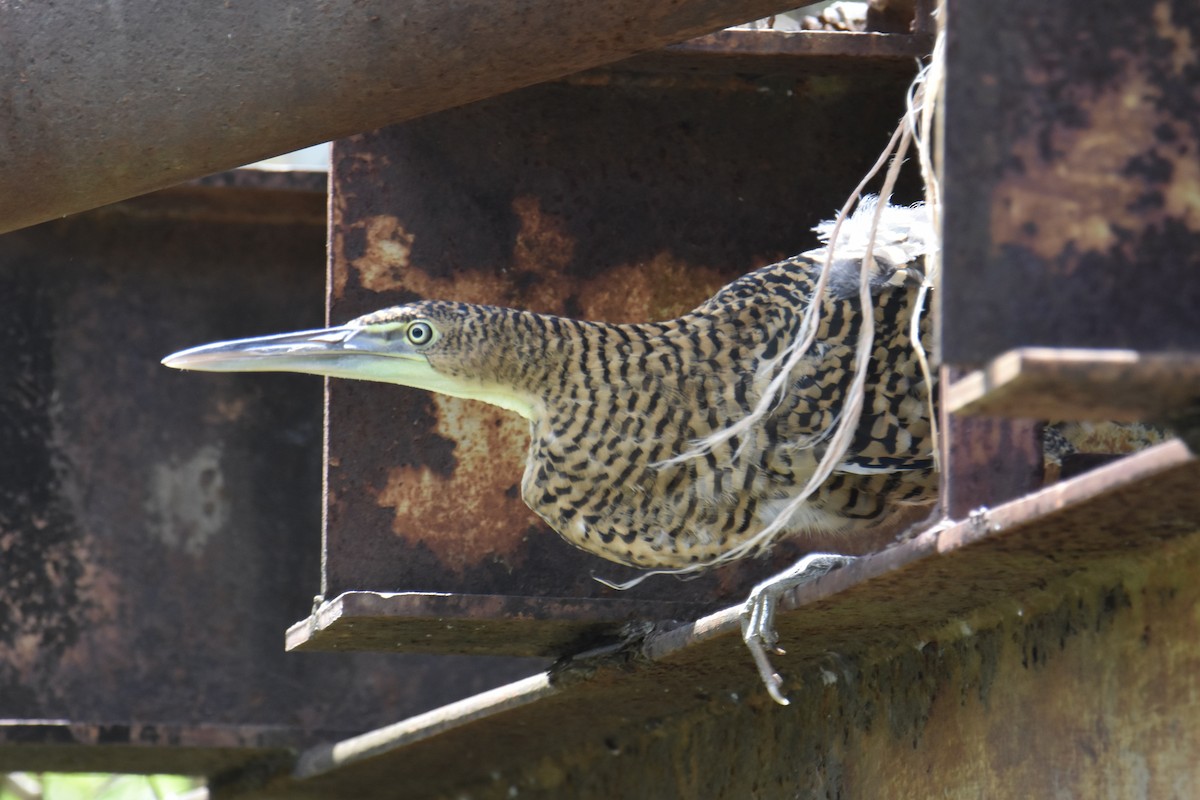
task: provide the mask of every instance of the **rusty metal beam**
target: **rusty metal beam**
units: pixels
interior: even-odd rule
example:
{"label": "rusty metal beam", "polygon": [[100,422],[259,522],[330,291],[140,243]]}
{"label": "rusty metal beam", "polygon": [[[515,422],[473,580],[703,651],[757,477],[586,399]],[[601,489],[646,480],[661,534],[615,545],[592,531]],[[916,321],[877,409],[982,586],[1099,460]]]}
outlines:
{"label": "rusty metal beam", "polygon": [[598,0],[594,2],[443,0],[335,0],[305,4],[176,2],[167,15],[155,0],[128,0],[122,3],[7,3],[0,7],[0,116],[6,121],[0,143],[0,233],[80,211],[300,147],[368,130],[593,67],[783,9],[782,0]]}
{"label": "rusty metal beam", "polygon": [[1104,5],[1102,14],[1091,0],[1047,4],[1038,0],[992,3],[948,0],[944,136],[945,262],[941,295],[943,363],[976,368],[1007,351],[1022,347],[1114,348],[1164,352],[1200,350],[1200,326],[1194,324],[1200,300],[1200,179],[1197,172],[1200,90],[1192,43],[1200,38],[1200,15],[1195,4],[1160,1]]}
{"label": "rusty metal beam", "polygon": [[[1044,458],[1042,440],[1043,423],[1027,416],[1012,418],[961,415],[953,412],[943,398],[940,410],[942,468],[940,494],[940,511],[943,518],[961,520],[977,509],[995,506],[1033,492],[1042,485],[1044,477]],[[939,382],[945,398],[945,388],[954,385],[961,376],[961,371],[943,365]]]}
{"label": "rusty metal beam", "polygon": [[[708,58],[703,75],[599,73],[535,87],[334,143],[331,178],[330,319],[338,321],[421,296],[486,303],[614,322],[669,318],[696,306],[730,279],[812,245],[811,225],[828,216],[874,159],[898,116],[916,60],[893,60],[870,78],[836,71],[781,78],[726,74],[725,57]],[[662,577],[620,594],[592,579],[593,574],[620,581],[637,573],[569,547],[523,504],[518,488],[528,440],[528,423],[495,407],[369,382],[335,381],[329,385],[324,595],[329,604],[293,628],[289,645],[305,649],[365,646],[507,655],[550,652],[629,617],[691,619],[741,598],[757,581],[792,562],[805,547],[869,550],[891,537],[784,542],[773,555],[774,563],[748,560],[686,582]],[[788,153],[789,169],[779,170],[779,153]],[[902,189],[910,199],[917,193],[910,179]]]}
{"label": "rusty metal beam", "polygon": [[658,50],[639,55],[614,65],[611,69],[626,71],[673,71],[742,73],[754,75],[775,74],[812,74],[820,71],[858,74],[885,71],[911,72],[916,61],[928,55],[933,45],[933,36],[928,33],[908,34],[854,33],[815,31],[792,32],[728,29],[698,37]]}
{"label": "rusty metal beam", "polygon": [[638,620],[692,620],[712,607],[695,602],[648,601],[633,599],[610,599],[600,603],[587,598],[550,598],[452,593],[395,592],[346,592],[317,606],[309,617],[291,626],[286,635],[287,650],[352,652],[361,651],[480,655],[502,654],[523,657],[556,657],[576,651],[592,642],[610,640],[623,624]]}
{"label": "rusty metal beam", "polygon": [[405,656],[285,654],[281,632],[309,607],[319,572],[321,384],[295,375],[272,381],[202,380],[159,368],[158,358],[181,345],[225,334],[319,325],[324,273],[326,200],[321,179],[241,175],[161,192],[0,237],[0,580],[0,769],[216,773],[357,732],[526,674],[542,663]]}
{"label": "rusty metal beam", "polygon": [[1200,596],[1193,574],[1200,557],[1200,498],[1193,491],[1200,464],[1174,441],[864,559],[791,593],[779,627],[789,654],[777,664],[790,679],[793,704],[785,710],[768,701],[740,642],[737,607],[647,637],[639,648],[594,656],[347,740],[302,753],[292,777],[252,794],[269,797],[386,796],[401,784],[409,797],[538,797],[703,796],[712,798],[985,794],[997,798],[1035,797],[1051,783],[1076,796],[1094,796],[1102,785],[1127,794],[1170,795],[1172,787],[1189,795],[1200,780],[1195,765],[1200,746],[1200,717],[1187,701],[1197,689],[1194,605]]}
{"label": "rusty metal beam", "polygon": [[974,414],[986,414],[1068,420],[1127,421],[1167,419],[1200,400],[1200,354],[1179,352],[1154,353],[1125,350],[1103,350],[1060,348],[1024,348],[1010,351],[988,363],[985,368],[971,373],[949,385],[946,404],[951,412]]}

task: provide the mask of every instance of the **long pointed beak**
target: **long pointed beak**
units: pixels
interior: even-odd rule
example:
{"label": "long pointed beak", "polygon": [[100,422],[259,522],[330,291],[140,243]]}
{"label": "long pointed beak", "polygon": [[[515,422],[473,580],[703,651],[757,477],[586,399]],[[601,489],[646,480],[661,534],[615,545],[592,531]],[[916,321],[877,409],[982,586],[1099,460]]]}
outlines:
{"label": "long pointed beak", "polygon": [[515,412],[533,420],[534,405],[529,393],[437,371],[425,355],[416,351],[401,334],[400,327],[394,324],[352,325],[207,344],[171,354],[162,360],[163,365],[178,369],[218,372],[292,372],[388,383],[428,390],[451,396],[484,401]]}
{"label": "long pointed beak", "polygon": [[407,372],[406,367],[427,364],[427,359],[415,352],[402,338],[394,340],[368,328],[348,325],[337,327],[212,343],[184,350],[165,357],[161,362],[166,366],[178,369],[218,372],[295,372],[356,379],[397,382],[396,371]]}

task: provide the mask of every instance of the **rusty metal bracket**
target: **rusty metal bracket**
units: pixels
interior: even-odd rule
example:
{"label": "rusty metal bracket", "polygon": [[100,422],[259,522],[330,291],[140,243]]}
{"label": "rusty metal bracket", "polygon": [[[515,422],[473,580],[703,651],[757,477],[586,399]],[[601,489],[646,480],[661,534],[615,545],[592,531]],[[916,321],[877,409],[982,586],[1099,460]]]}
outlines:
{"label": "rusty metal bracket", "polygon": [[[442,796],[471,787],[472,796],[503,797],[510,784],[536,797],[551,796],[567,781],[583,796],[606,796],[625,780],[658,787],[662,763],[646,755],[663,743],[665,764],[685,763],[721,782],[706,797],[740,797],[734,747],[710,765],[689,761],[690,746],[710,728],[716,742],[743,729],[753,745],[741,756],[775,776],[798,760],[804,765],[798,783],[882,788],[892,777],[837,766],[839,750],[853,740],[859,749],[891,742],[916,762],[903,779],[924,786],[954,785],[956,770],[930,775],[923,764],[963,734],[946,719],[948,705],[978,726],[994,722],[998,730],[1039,712],[1036,707],[988,702],[996,670],[1024,659],[1028,685],[1080,629],[1083,623],[1043,614],[1065,596],[1065,613],[1078,615],[1093,592],[1099,595],[1095,631],[1113,630],[1111,647],[1171,648],[1148,629],[1121,627],[1111,620],[1127,608],[1148,564],[1165,562],[1171,553],[1196,552],[1200,538],[1200,497],[1193,490],[1200,466],[1180,443],[1172,442],[928,533],[855,563],[796,590],[785,601],[779,625],[790,654],[778,665],[804,688],[805,702],[785,712],[767,701],[739,638],[739,608],[726,609],[690,624],[646,636],[639,659],[613,664],[603,652],[596,669],[559,683],[549,674],[537,675],[336,744],[315,748],[301,755],[291,779],[256,796],[316,797],[333,790],[381,798],[401,779],[411,797]],[[827,716],[834,721],[832,732],[783,758],[753,754],[764,743],[749,732],[769,723],[773,737],[792,737]],[[1008,773],[1014,798],[1045,779],[1034,773]],[[1023,652],[1007,653],[1004,639],[987,634],[992,625],[1027,643]],[[1196,715],[1172,715],[1171,729],[1197,733]],[[957,753],[959,768],[993,769],[994,763]],[[1056,689],[1080,702],[1096,690],[1077,684]],[[1081,663],[1099,674],[1114,661],[1084,655]],[[1188,678],[1173,683],[1152,678],[1165,692],[1188,692]],[[1161,726],[1147,707],[1136,724]],[[962,679],[963,688],[940,697],[936,690]],[[1021,750],[1025,769],[1039,755]],[[1096,769],[1120,768],[1114,761],[1101,759]],[[476,754],[468,767],[461,762],[464,751]],[[1154,779],[1170,784],[1169,769]],[[1182,620],[1153,620],[1166,627]]]}

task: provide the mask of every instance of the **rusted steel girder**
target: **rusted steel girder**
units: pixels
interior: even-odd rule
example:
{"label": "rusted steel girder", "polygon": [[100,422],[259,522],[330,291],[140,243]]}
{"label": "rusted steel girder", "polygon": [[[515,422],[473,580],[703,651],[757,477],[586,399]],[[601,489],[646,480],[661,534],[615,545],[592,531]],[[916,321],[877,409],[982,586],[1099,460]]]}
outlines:
{"label": "rusted steel girder", "polygon": [[[613,322],[670,318],[696,305],[747,270],[812,246],[810,226],[836,208],[872,161],[898,116],[916,61],[844,64],[839,71],[758,79],[711,71],[704,73],[594,73],[508,95],[335,143],[331,176],[330,320],[339,321],[420,297],[493,304]],[[483,404],[368,382],[334,381],[329,385],[326,513],[323,593],[329,603],[290,631],[289,646],[306,649],[380,648],[499,655],[558,655],[627,619],[689,619],[718,604],[735,602],[763,577],[792,563],[805,548],[882,546],[896,531],[868,539],[780,543],[770,564],[753,559],[686,582],[660,577],[626,593],[615,592],[590,576],[622,581],[639,574],[569,547],[520,500],[519,484],[528,445],[528,424],[514,415]],[[901,197],[917,195],[907,181]]]}
{"label": "rusted steel girder", "polygon": [[[1158,352],[1200,352],[1200,280],[1200,146],[1200,70],[1192,43],[1200,38],[1200,5],[1166,1],[1105,5],[1101,14],[1090,0],[1053,3],[1025,0],[1002,4],[949,0],[946,18],[947,71],[945,113],[945,266],[941,295],[942,361],[960,367],[978,367],[1012,349],[1028,347],[1106,348]],[[1152,376],[1139,376],[1149,397],[1160,392]],[[1076,393],[1063,375],[1058,394]],[[1079,411],[1070,410],[1072,418],[1089,418],[1086,402]]]}
{"label": "rusted steel girder", "polygon": [[280,631],[308,609],[320,566],[321,382],[300,376],[267,376],[274,386],[226,375],[209,382],[158,367],[162,352],[219,334],[320,325],[326,226],[323,181],[256,177],[245,171],[0,236],[0,615],[0,770],[172,772],[209,775],[370,728],[528,674],[539,666],[528,662],[346,654],[333,658],[284,654]]}
{"label": "rusted steel girder", "polygon": [[0,114],[0,233],[154,190],[293,149],[371,129],[593,67],[783,9],[781,0],[595,0],[591,2],[460,0],[328,0],[318,3],[213,3],[206,0],[178,0],[168,12],[153,0],[126,0],[122,3],[0,4]]}
{"label": "rusted steel girder", "polygon": [[[786,674],[792,705],[781,709],[767,698],[740,642],[737,606],[649,636],[637,647],[611,648],[559,663],[555,669],[341,742],[302,752],[292,776],[241,799],[391,798],[398,784],[409,798],[528,798],[703,797],[713,800],[812,797],[1042,797],[1050,785],[1075,796],[1180,797],[1197,795],[1200,718],[1191,699],[1200,688],[1196,663],[1200,500],[1194,490],[1200,466],[1179,443],[1169,443],[944,529],[929,531],[806,585],[784,599],[778,627],[788,654],[774,662]],[[235,793],[213,785],[213,798],[232,798]]]}

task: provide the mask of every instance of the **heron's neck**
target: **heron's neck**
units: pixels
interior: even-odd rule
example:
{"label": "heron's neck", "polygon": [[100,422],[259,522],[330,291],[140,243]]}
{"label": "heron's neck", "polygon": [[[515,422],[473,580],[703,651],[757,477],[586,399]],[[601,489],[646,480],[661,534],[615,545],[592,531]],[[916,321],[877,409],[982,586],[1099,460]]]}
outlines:
{"label": "heron's neck", "polygon": [[445,394],[488,402],[531,419],[571,386],[599,355],[604,329],[611,327],[603,323],[584,322],[504,308],[480,308],[477,314],[461,327],[453,354],[431,363],[444,379],[436,386],[423,387]]}

